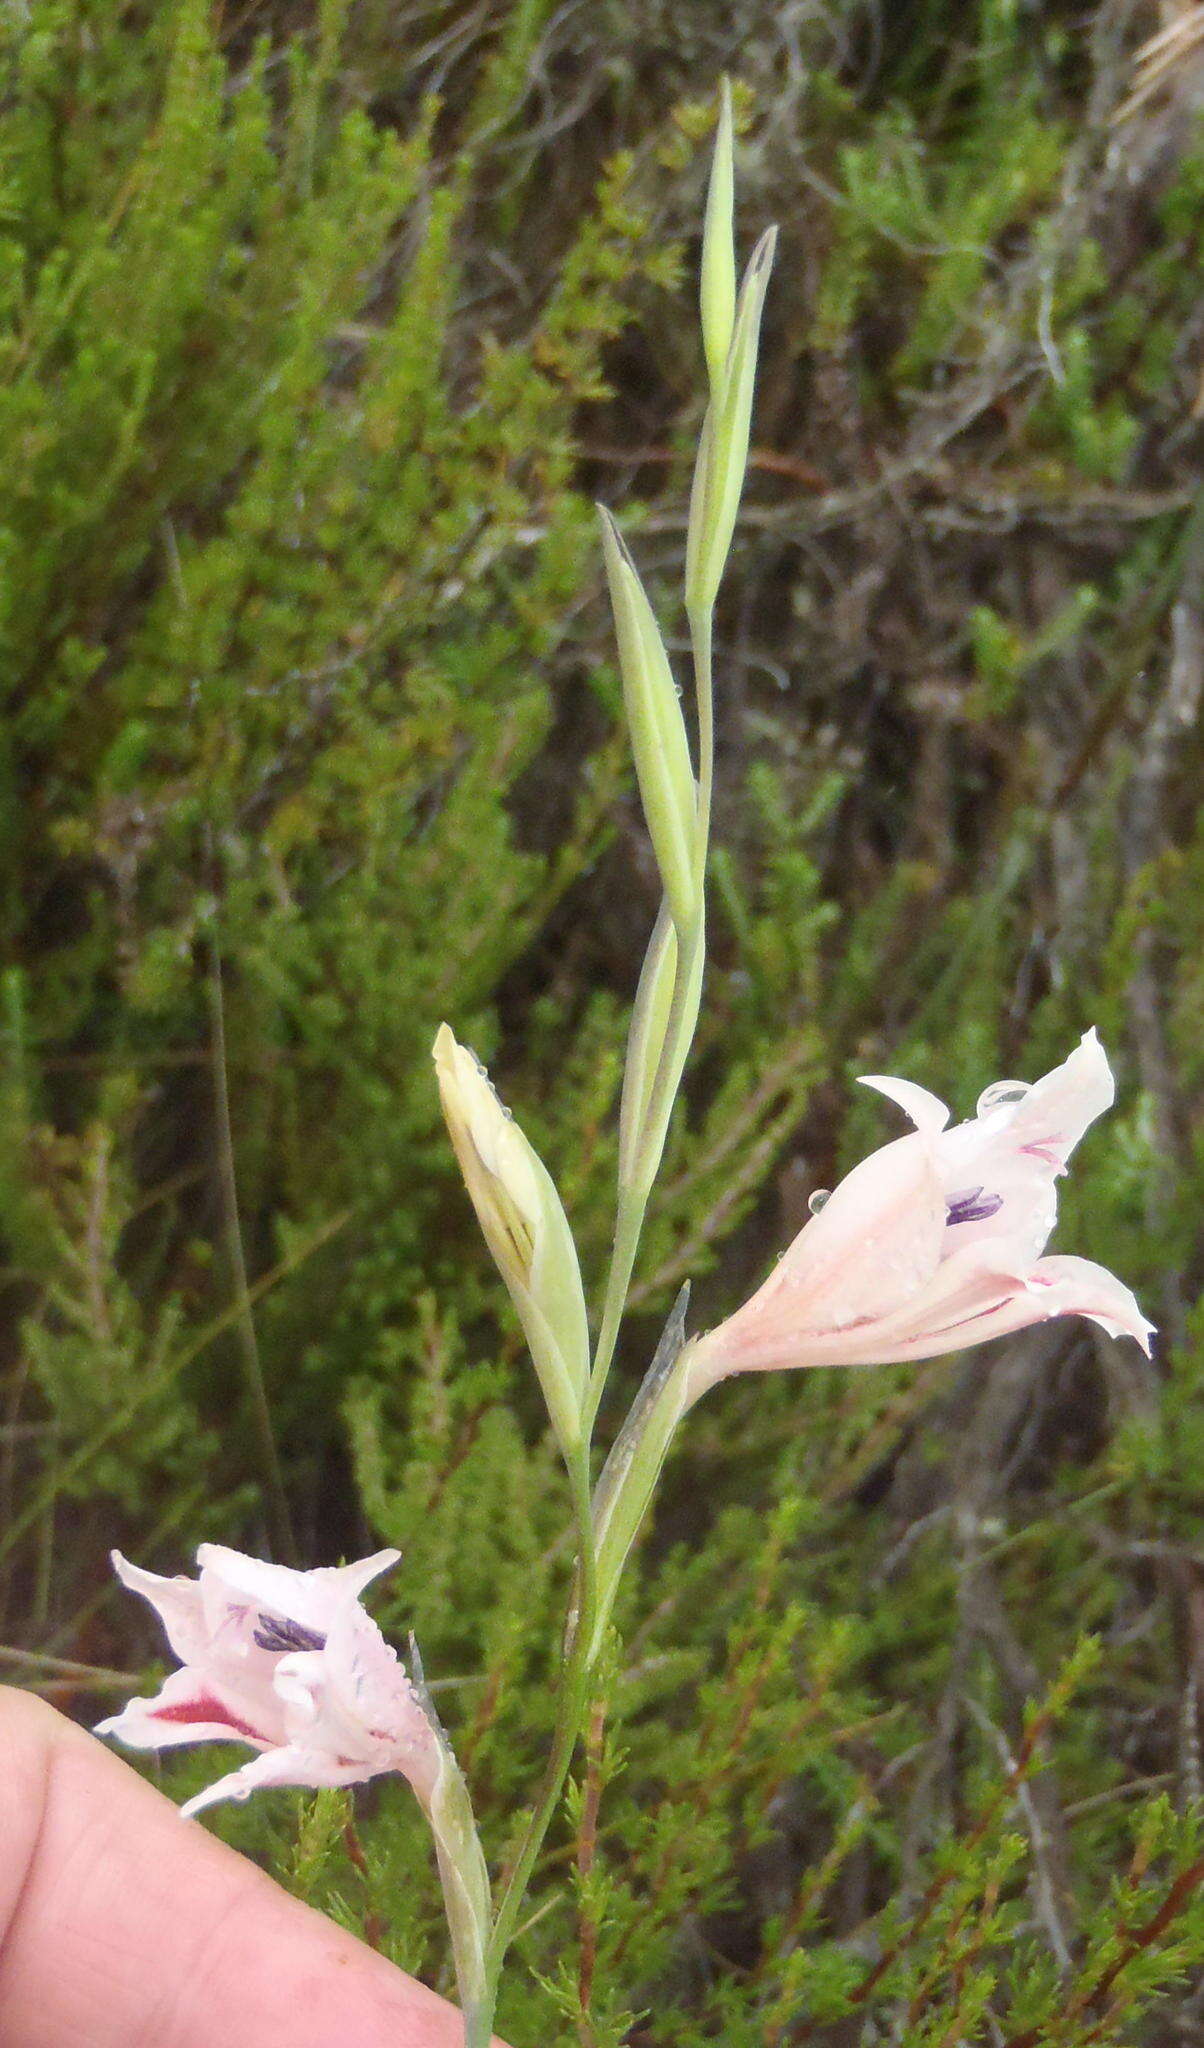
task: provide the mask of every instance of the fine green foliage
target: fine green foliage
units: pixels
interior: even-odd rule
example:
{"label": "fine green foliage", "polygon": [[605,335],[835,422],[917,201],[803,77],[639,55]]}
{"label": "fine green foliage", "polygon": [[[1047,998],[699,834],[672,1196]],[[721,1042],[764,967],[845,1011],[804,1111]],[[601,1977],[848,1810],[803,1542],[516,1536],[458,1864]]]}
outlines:
{"label": "fine green foliage", "polygon": [[[684,501],[706,379],[684,286],[718,70],[735,78],[740,230],[784,229],[765,327],[749,496],[716,626],[718,748],[707,987],[600,1434],[615,1428],[683,1278],[702,1328],[740,1300],[836,1176],[896,1127],[853,1077],[902,1072],[968,1112],[985,1080],[1050,1067],[1096,1022],[1121,1086],[1064,1194],[1058,1243],[1122,1272],[1164,1332],[1156,1369],[1076,1325],[917,1368],[746,1381],[710,1395],[685,1427],[614,1613],[609,1690],[536,1873],[497,2022],[514,2045],[876,2043],[1078,2048],[1184,2039],[1204,1950],[1200,1785],[1204,894],[1198,731],[1204,544],[1196,501],[1204,146],[1180,80],[1122,121],[1132,59],[1110,11],[1010,4],[603,6],[404,10],[386,0],[126,7],[46,0],[0,23],[0,682],[0,1151],[7,1325],[0,1432],[0,1636],[17,1672],[90,1719],[112,1701],[79,1667],[149,1672],[161,1646],[112,1596],[108,1547],[172,1572],[205,1536],[314,1563],[396,1542],[405,1560],[373,1606],[399,1645],[411,1628],[468,1776],[493,1870],[513,1855],[546,1746],[570,1567],[567,1492],[510,1311],[483,1255],[440,1123],[428,1049],[443,1016],[484,1056],[564,1197],[595,1318],[606,1261],[626,1017],[660,890],[624,741],[592,499],[614,504],[679,668]],[[275,1793],[213,1825],[405,1966],[452,1990],[429,1843],[405,1785],[387,1780],[356,1795]],[[163,1780],[181,1798],[217,1774],[209,1753],[174,1759]]]}

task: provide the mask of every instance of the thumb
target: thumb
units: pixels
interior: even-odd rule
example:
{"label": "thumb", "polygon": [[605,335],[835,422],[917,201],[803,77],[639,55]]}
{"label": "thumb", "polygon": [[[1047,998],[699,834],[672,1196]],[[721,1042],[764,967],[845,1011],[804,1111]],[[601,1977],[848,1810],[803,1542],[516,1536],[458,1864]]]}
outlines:
{"label": "thumb", "polygon": [[162,2048],[390,2048],[462,2048],[462,2025],[456,2009],[315,1912],[290,1898],[254,1866],[181,1817],[169,1802],[87,1735],[32,1696],[0,1687],[0,2038],[7,2048],[125,2048],[152,2042]]}

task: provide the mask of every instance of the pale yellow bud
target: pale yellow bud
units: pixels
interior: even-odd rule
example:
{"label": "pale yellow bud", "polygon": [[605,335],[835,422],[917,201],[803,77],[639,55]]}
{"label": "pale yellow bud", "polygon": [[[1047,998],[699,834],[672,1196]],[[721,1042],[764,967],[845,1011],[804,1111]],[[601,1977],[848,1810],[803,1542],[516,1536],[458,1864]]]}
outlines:
{"label": "pale yellow bud", "polygon": [[558,1440],[566,1451],[580,1440],[582,1407],[590,1375],[588,1325],[576,1249],[557,1191],[542,1162],[500,1101],[483,1068],[468,1048],[461,1046],[445,1023],[435,1038],[434,1057],[443,1111],[466,1186],[491,1252],[519,1314]]}

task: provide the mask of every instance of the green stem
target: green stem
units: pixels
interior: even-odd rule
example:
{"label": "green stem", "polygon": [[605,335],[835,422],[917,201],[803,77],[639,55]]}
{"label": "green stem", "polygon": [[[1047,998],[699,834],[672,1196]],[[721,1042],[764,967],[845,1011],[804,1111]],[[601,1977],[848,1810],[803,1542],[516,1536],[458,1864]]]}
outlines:
{"label": "green stem", "polygon": [[491,2048],[493,2036],[493,2017],[496,2001],[495,1997],[483,2003],[464,2010],[464,2048]]}
{"label": "green stem", "polygon": [[588,1452],[583,1445],[570,1470],[579,1538],[578,1572],[567,1624],[568,1656],[562,1684],[552,1750],[537,1801],[496,1914],[487,1957],[486,1976],[490,1994],[489,2019],[491,2023],[498,1979],[534,1865],[563,1792],[589,1699],[592,1668],[590,1649],[593,1637],[596,1596],[596,1562],[592,1523]]}
{"label": "green stem", "polygon": [[[532,1872],[562,1796],[591,1697],[593,1675],[605,1629],[605,1616],[599,1612],[598,1568],[591,1503],[589,1447],[597,1409],[613,1357],[632,1276],[658,1156],[651,1174],[645,1169],[636,1185],[620,1187],[613,1244],[580,1444],[569,1466],[579,1545],[577,1576],[566,1631],[567,1655],[551,1752],[538,1797],[496,1912],[486,1959],[486,1996],[465,2013],[465,2048],[489,2048],[499,1977]],[[646,1507],[676,1419],[678,1405],[672,1388],[662,1383],[650,1413],[640,1410],[647,1442],[622,1480],[603,1600],[607,1617],[628,1546]],[[701,905],[712,804],[714,762],[711,613],[708,608],[689,612],[698,706],[699,774],[695,852]],[[667,1106],[665,1093],[679,1083],[683,1034],[693,1033],[687,1014],[691,985],[705,941],[705,918],[701,909],[691,930],[678,934],[677,970],[660,1060],[645,1116],[645,1128],[652,1129]]]}

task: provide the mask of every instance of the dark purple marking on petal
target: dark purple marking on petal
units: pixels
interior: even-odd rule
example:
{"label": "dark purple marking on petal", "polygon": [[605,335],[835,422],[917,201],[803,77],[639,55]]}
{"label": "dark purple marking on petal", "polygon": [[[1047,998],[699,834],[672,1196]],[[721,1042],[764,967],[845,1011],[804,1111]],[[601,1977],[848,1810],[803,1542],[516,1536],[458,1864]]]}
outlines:
{"label": "dark purple marking on petal", "polygon": [[253,1640],[258,1646],[270,1652],[290,1652],[321,1651],[326,1645],[326,1636],[293,1620],[280,1618],[260,1612],[258,1618],[261,1625],[253,1631]]}
{"label": "dark purple marking on petal", "polygon": [[986,1220],[997,1214],[1003,1208],[1003,1197],[996,1193],[988,1193],[980,1186],[953,1194],[947,1206],[947,1226]]}

